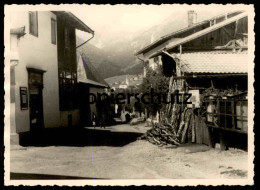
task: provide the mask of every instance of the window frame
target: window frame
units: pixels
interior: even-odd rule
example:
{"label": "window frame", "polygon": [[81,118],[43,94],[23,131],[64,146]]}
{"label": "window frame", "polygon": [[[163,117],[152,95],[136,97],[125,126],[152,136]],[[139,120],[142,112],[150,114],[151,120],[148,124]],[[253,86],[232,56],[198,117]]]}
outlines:
{"label": "window frame", "polygon": [[[56,19],[52,18],[51,18],[51,43],[55,45],[57,44],[57,35],[56,22],[57,24]],[[53,37],[53,21],[54,23],[54,40]]]}
{"label": "window frame", "polygon": [[[37,37],[39,37],[39,33],[38,20],[38,11],[29,11],[29,33],[34,36]],[[37,34],[35,34],[35,33],[31,31],[31,21],[30,23],[31,19],[30,14],[35,12],[36,14],[36,22],[37,30]]]}
{"label": "window frame", "polygon": [[59,71],[59,91],[60,111],[66,111],[78,109],[78,101],[76,97],[77,97],[77,73],[75,72],[63,70],[64,71]]}
{"label": "window frame", "polygon": [[64,45],[65,49],[71,50],[70,49],[71,44],[70,35],[70,28],[66,27],[64,29]]}

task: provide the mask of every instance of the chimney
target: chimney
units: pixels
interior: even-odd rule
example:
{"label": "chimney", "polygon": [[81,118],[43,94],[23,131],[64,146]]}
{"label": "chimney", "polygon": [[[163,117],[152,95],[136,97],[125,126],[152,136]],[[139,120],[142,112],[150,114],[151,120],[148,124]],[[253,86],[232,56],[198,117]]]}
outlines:
{"label": "chimney", "polygon": [[188,27],[193,26],[191,25],[196,24],[197,20],[197,12],[196,14],[194,10],[189,10],[188,13]]}

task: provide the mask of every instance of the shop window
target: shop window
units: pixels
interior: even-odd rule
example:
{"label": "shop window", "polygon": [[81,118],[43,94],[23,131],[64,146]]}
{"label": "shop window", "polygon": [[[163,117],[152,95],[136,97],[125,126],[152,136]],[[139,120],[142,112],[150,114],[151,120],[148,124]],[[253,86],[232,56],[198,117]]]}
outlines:
{"label": "shop window", "polygon": [[36,11],[34,12],[29,12],[29,33],[37,37],[38,37],[38,12]]}

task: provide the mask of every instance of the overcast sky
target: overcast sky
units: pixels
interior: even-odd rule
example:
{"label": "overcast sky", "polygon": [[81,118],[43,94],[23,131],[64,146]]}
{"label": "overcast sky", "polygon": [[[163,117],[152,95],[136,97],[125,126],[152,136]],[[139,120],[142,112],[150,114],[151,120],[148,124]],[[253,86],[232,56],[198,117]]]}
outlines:
{"label": "overcast sky", "polygon": [[83,6],[82,9],[76,10],[71,11],[82,20],[97,33],[103,33],[101,35],[114,37],[124,35],[130,35],[147,29],[163,20],[173,13],[176,6],[172,5],[160,5],[162,6],[152,5],[117,5],[114,6],[110,5],[90,5],[86,6]]}
{"label": "overcast sky", "polygon": [[[229,11],[233,7],[228,6],[218,5],[219,7],[214,7],[214,8],[204,5],[172,5],[167,4],[163,5],[101,5],[82,5],[75,7],[72,6],[69,10],[95,31],[96,34],[95,39],[89,43],[98,43],[97,40],[113,40],[137,34],[148,29],[164,20],[174,13],[182,12],[187,12],[187,10],[204,11],[216,12],[216,16],[218,14],[217,12]],[[77,35],[81,36],[84,40],[89,38],[85,33],[77,32]]]}
{"label": "overcast sky", "polygon": [[[92,29],[95,31],[95,38],[89,42],[97,47],[102,48],[106,44],[112,41],[122,40],[130,37],[140,33],[148,29],[158,23],[162,21],[169,16],[174,12],[175,6],[173,5],[164,5],[160,6],[154,5],[98,5],[85,5],[76,10],[72,10],[71,12],[81,19],[85,23]],[[87,39],[91,36],[77,30],[77,35],[83,39]]]}

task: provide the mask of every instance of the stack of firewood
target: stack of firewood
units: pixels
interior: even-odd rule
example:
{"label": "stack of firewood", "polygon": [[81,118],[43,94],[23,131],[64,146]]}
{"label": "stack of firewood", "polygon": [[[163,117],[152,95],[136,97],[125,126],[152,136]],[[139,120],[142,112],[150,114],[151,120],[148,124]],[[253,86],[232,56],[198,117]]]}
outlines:
{"label": "stack of firewood", "polygon": [[177,109],[173,110],[173,114],[172,112],[171,116],[169,120],[163,113],[161,119],[159,123],[152,123],[152,128],[139,138],[140,139],[144,139],[154,144],[162,146],[165,145],[179,145],[188,141],[193,142],[195,142],[195,126],[197,121],[196,118],[197,117],[193,112],[193,110],[188,108],[184,108],[184,109],[181,113],[181,111]]}

